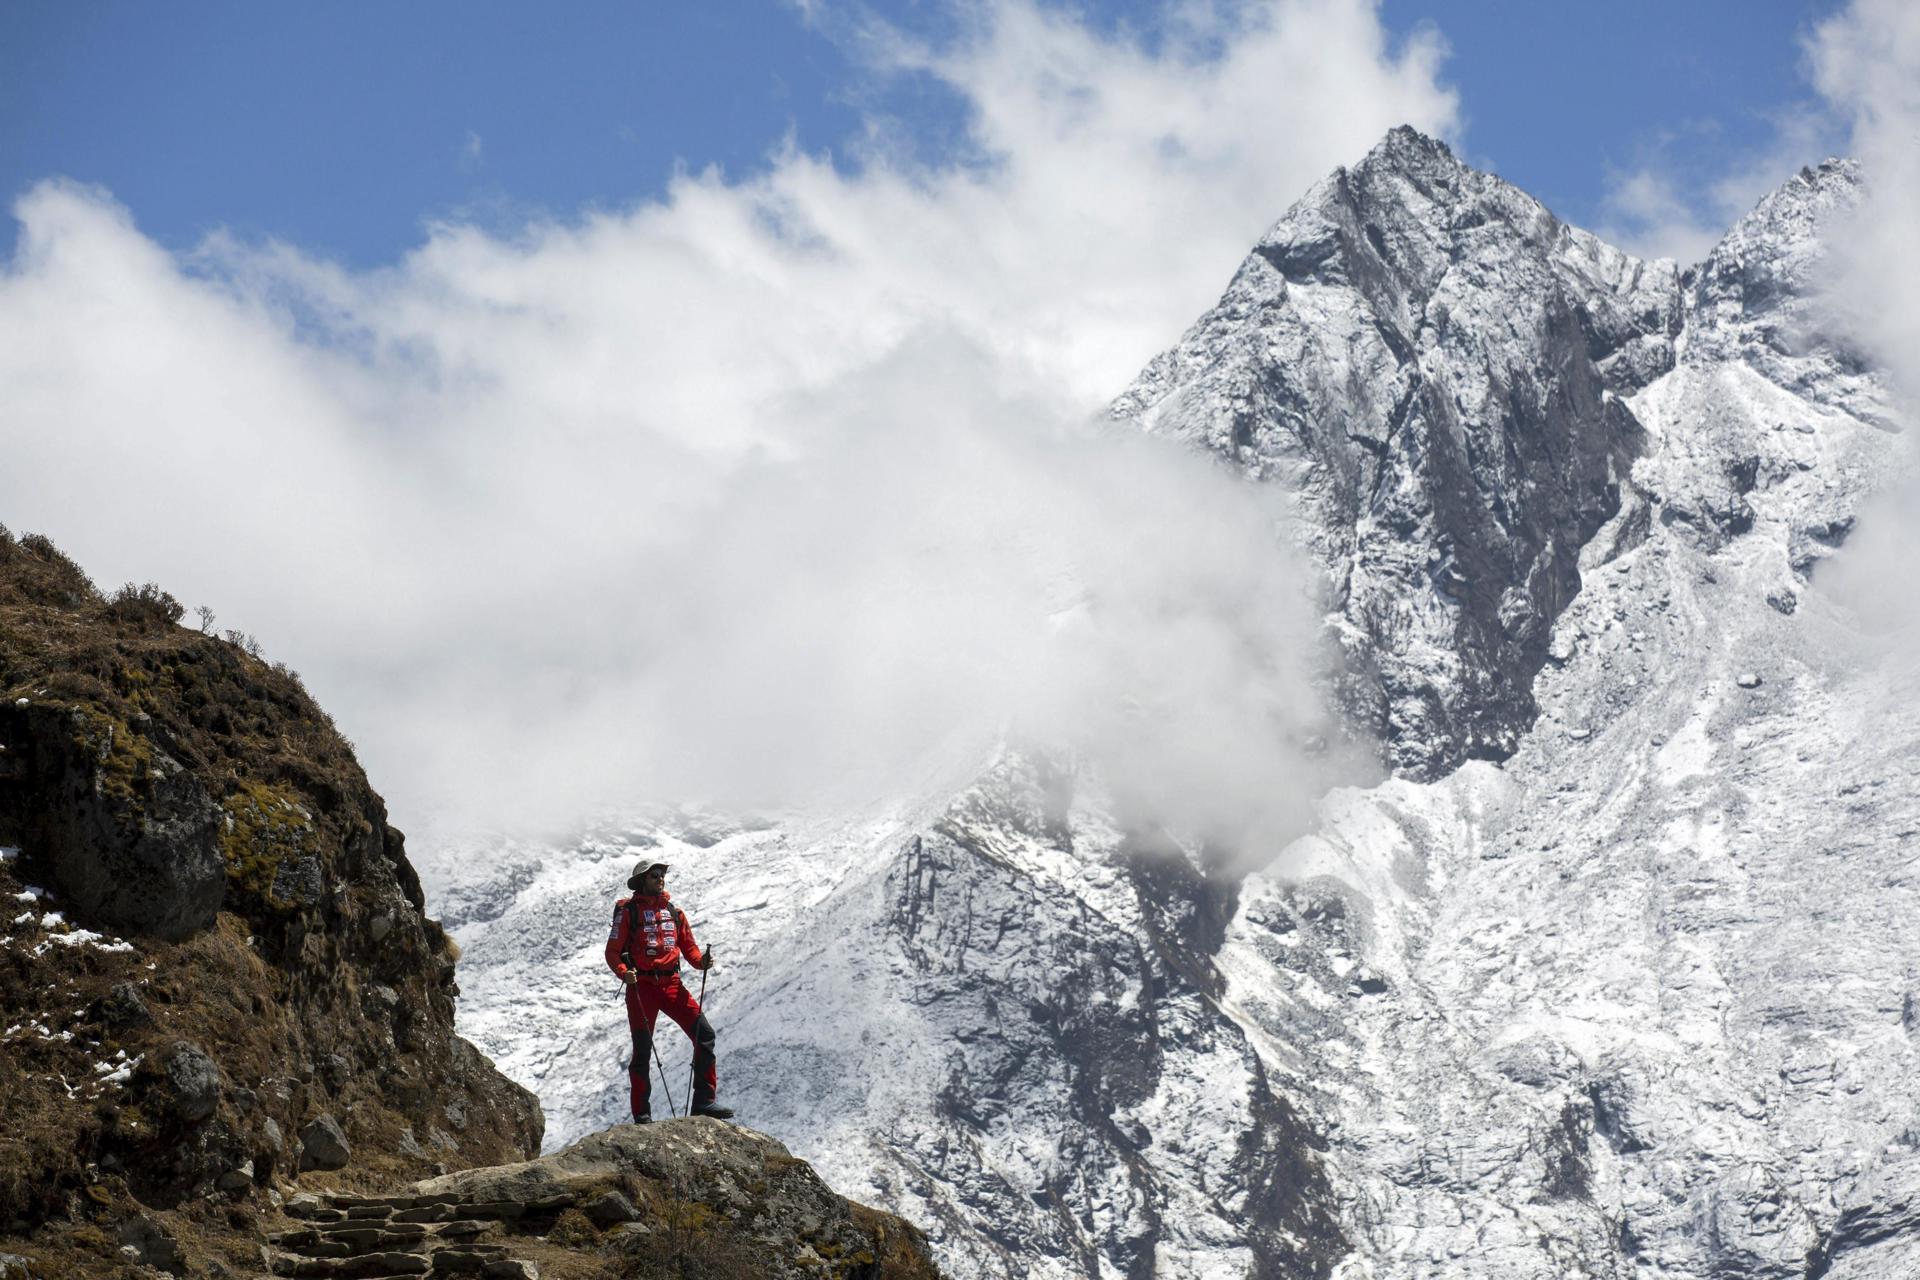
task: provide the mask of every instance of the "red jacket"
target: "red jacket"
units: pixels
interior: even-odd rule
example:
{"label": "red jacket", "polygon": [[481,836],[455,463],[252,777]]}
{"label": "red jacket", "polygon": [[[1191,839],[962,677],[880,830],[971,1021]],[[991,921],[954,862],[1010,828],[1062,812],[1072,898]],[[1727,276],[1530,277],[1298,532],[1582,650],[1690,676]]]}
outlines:
{"label": "red jacket", "polygon": [[698,967],[704,958],[684,913],[670,904],[670,896],[664,891],[656,896],[638,895],[617,900],[604,956],[610,969],[624,981],[631,961],[631,968],[643,974],[678,971],[682,956]]}

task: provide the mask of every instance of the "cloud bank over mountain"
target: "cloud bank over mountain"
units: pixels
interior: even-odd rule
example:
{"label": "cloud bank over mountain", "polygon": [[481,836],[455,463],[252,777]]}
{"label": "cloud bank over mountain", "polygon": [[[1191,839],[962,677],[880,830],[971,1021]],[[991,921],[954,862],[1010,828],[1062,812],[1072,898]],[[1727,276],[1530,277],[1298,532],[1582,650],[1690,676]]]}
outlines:
{"label": "cloud bank over mountain", "polygon": [[594,803],[691,796],[745,806],[884,794],[973,759],[1003,728],[1088,754],[1176,821],[1202,829],[1266,824],[1317,785],[1291,745],[1315,719],[1302,679],[1311,586],[1274,546],[1274,509],[1196,460],[1088,426],[1102,402],[1215,297],[1248,244],[1302,188],[1401,121],[1446,134],[1457,120],[1437,38],[1390,48],[1370,5],[1324,0],[1183,8],[1148,40],[1101,34],[1050,8],[1011,0],[973,10],[958,38],[932,48],[871,22],[857,33],[880,75],[931,76],[966,105],[964,144],[950,157],[911,156],[877,113],[850,164],[785,143],[756,174],[682,173],[660,199],[497,232],[446,222],[392,267],[357,274],[291,246],[214,236],[187,256],[161,250],[108,192],[50,179],[19,198],[20,250],[0,281],[0,400],[10,448],[0,507],[13,527],[47,532],[109,581],[156,579],[301,669],[361,747],[405,823],[441,807],[475,820],[552,824]]}
{"label": "cloud bank over mountain", "polygon": [[[1834,273],[1826,300],[1833,321],[1870,360],[1890,371],[1909,411],[1920,401],[1920,265],[1911,251],[1920,205],[1920,10],[1888,0],[1859,0],[1817,28],[1807,47],[1815,84],[1848,129],[1851,152],[1862,161],[1868,181],[1868,196],[1841,235],[1834,236]],[[1920,629],[1920,602],[1909,587],[1920,556],[1920,480],[1909,443],[1909,475],[1866,507],[1843,555],[1835,558],[1820,584],[1860,612],[1869,625],[1898,634]],[[1903,660],[1916,661],[1910,644],[1899,645]]]}

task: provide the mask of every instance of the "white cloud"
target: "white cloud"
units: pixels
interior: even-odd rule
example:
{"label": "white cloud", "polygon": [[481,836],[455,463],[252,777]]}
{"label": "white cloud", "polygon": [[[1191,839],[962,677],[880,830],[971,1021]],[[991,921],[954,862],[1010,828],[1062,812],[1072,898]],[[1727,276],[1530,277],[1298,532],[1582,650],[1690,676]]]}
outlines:
{"label": "white cloud", "polygon": [[[1914,254],[1920,211],[1920,9],[1894,0],[1858,0],[1817,28],[1808,49],[1816,85],[1850,128],[1852,152],[1861,160],[1869,192],[1856,216],[1832,235],[1834,276],[1827,299],[1841,327],[1874,361],[1889,370],[1908,407],[1908,422],[1918,421],[1911,408],[1920,401],[1920,260]],[[1897,631],[1920,628],[1920,601],[1912,591],[1913,566],[1920,561],[1920,480],[1913,471],[1860,513],[1859,528],[1841,555],[1821,567],[1820,583],[1877,627]],[[1916,661],[1910,634],[1899,645],[1905,660]],[[1909,430],[1908,466],[1915,462]]]}
{"label": "white cloud", "polygon": [[1681,264],[1692,264],[1703,259],[1724,233],[1728,224],[1702,212],[1683,190],[1675,175],[1656,166],[1609,174],[1602,221],[1595,230],[1603,238],[1643,258],[1669,258]]}
{"label": "white cloud", "polygon": [[1920,263],[1913,253],[1920,203],[1920,9],[1890,0],[1858,0],[1816,30],[1809,47],[1815,84],[1851,127],[1852,152],[1862,161],[1870,190],[1859,217],[1835,241],[1840,272],[1833,301],[1847,313],[1850,330],[1901,378],[1908,394],[1920,394]]}
{"label": "white cloud", "polygon": [[8,440],[0,519],[47,533],[107,583],[155,578],[299,667],[350,734],[403,825],[437,804],[479,821],[566,822],[588,804],[701,793],[739,804],[874,795],[975,751],[1003,726],[1076,746],[1173,820],[1199,826],[1283,820],[1313,783],[1287,741],[1313,719],[1299,672],[1308,614],[1294,569],[1272,549],[1268,501],[1191,458],[1086,427],[1087,418],[1212,300],[1257,234],[1309,184],[1402,121],[1445,133],[1456,118],[1432,39],[1389,50],[1369,4],[1328,0],[1189,7],[1154,51],[1021,0],[980,7],[965,39],[934,50],[870,26],[868,48],[884,72],[936,75],[972,109],[967,156],[906,161],[878,123],[854,172],[787,145],[752,179],[682,174],[661,200],[500,235],[449,222],[391,268],[353,273],[284,245],[246,246],[218,236],[184,260],[155,247],[106,193],[51,181],[20,200],[21,252],[0,283],[0,417]]}
{"label": "white cloud", "polygon": [[1810,102],[1774,112],[1768,142],[1756,151],[1731,157],[1724,165],[1704,170],[1686,165],[1672,152],[1678,136],[1656,138],[1635,167],[1608,171],[1596,234],[1642,258],[1669,257],[1684,267],[1702,261],[1733,224],[1799,168],[1822,158],[1839,142],[1838,131],[1829,115]]}

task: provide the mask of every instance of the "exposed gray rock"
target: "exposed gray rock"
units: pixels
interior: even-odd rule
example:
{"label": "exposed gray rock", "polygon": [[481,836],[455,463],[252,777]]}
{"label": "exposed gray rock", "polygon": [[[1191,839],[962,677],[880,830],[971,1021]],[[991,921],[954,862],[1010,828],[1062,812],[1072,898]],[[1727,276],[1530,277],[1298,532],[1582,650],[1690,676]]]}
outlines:
{"label": "exposed gray rock", "polygon": [[141,1264],[179,1275],[186,1275],[187,1267],[185,1257],[177,1241],[158,1223],[144,1214],[137,1214],[121,1224],[117,1232],[117,1242]]}
{"label": "exposed gray rock", "polygon": [[216,1182],[218,1189],[229,1192],[238,1192],[250,1189],[253,1185],[255,1172],[253,1162],[248,1160],[220,1175]]}
{"label": "exposed gray rock", "polygon": [[99,1012],[103,1021],[117,1029],[126,1029],[149,1025],[152,1021],[151,1013],[137,985],[132,982],[122,982],[114,985],[107,996],[101,999]]}
{"label": "exposed gray rock", "polygon": [[618,1224],[636,1221],[641,1217],[637,1209],[625,1194],[617,1190],[611,1190],[588,1201],[581,1206],[583,1212],[595,1225],[604,1229]]}
{"label": "exposed gray rock", "polygon": [[[455,1202],[450,1209],[464,1216],[515,1219],[568,1206],[590,1206],[609,1222],[621,1221],[617,1211],[632,1211],[632,1202],[616,1190],[622,1179],[640,1178],[656,1185],[671,1199],[699,1204],[749,1241],[759,1243],[754,1259],[760,1274],[776,1278],[814,1273],[806,1258],[847,1257],[876,1247],[873,1224],[856,1216],[855,1206],[829,1189],[806,1163],[794,1159],[782,1143],[752,1130],[705,1118],[684,1118],[644,1126],[622,1125],[587,1137],[554,1154],[523,1163],[467,1170],[415,1183],[407,1190],[423,1212],[428,1204]],[[907,1253],[926,1260],[924,1245],[909,1227],[895,1243]]]}
{"label": "exposed gray rock", "polygon": [[300,1138],[303,1149],[301,1160],[301,1169],[337,1169],[345,1166],[351,1159],[351,1149],[339,1124],[331,1115],[323,1113],[301,1129]]}
{"label": "exposed gray rock", "polygon": [[51,867],[53,882],[85,917],[116,929],[178,940],[210,924],[223,902],[227,875],[217,840],[222,813],[198,778],[134,728],[108,720],[84,708],[33,705],[15,710],[31,743],[32,776],[26,838]]}
{"label": "exposed gray rock", "polygon": [[177,1041],[165,1052],[164,1069],[172,1107],[181,1118],[189,1122],[197,1122],[211,1116],[217,1108],[222,1096],[221,1074],[218,1066],[203,1048],[189,1041]]}

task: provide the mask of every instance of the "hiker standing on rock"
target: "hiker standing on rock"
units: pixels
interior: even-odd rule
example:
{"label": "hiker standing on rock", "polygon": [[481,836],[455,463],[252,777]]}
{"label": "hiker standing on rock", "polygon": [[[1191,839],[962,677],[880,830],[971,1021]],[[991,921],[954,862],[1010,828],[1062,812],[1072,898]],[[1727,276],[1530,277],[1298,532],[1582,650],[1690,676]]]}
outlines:
{"label": "hiker standing on rock", "polygon": [[652,1031],[658,1014],[664,1010],[694,1042],[694,1081],[690,1114],[725,1119],[734,1113],[715,1102],[717,1083],[714,1031],[697,1001],[680,981],[681,956],[703,973],[712,967],[712,952],[700,949],[684,913],[672,904],[664,887],[668,864],[644,860],[636,865],[627,885],[635,894],[617,900],[605,954],[607,964],[625,985],[626,1010],[632,1036],[633,1056],[629,1066],[633,1122],[646,1123],[651,1120],[649,1063],[652,1056]]}

